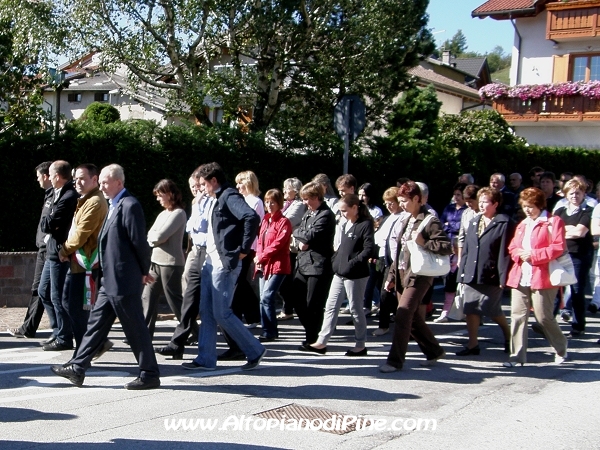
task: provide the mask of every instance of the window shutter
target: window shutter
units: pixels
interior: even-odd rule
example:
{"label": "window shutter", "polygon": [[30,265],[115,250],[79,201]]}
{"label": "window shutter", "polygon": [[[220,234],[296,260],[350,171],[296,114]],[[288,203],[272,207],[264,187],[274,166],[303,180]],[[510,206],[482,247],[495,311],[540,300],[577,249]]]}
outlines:
{"label": "window shutter", "polygon": [[569,70],[569,54],[564,55],[553,55],[553,71],[552,82],[555,83],[564,82],[568,81],[569,77],[568,68]]}

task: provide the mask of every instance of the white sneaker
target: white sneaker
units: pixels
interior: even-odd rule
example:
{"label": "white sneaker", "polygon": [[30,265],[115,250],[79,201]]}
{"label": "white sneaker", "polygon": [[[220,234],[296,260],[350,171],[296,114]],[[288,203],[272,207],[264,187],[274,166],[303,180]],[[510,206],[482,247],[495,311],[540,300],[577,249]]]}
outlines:
{"label": "white sneaker", "polygon": [[252,329],[256,328],[261,324],[257,323],[250,323],[245,325],[247,329]]}
{"label": "white sneaker", "polygon": [[342,314],[350,314],[350,309],[346,307],[346,308],[341,309],[340,312]]}
{"label": "white sneaker", "polygon": [[386,334],[389,332],[389,328],[377,328],[377,329],[373,331],[372,335],[375,336],[381,336]]}
{"label": "white sneaker", "polygon": [[443,312],[438,318],[434,319],[433,323],[446,323],[449,321],[446,313]]}
{"label": "white sneaker", "polygon": [[559,354],[555,354],[555,356],[554,363],[558,365],[565,363],[570,361],[570,359],[567,352],[564,352],[566,353],[562,356],[557,355]]}

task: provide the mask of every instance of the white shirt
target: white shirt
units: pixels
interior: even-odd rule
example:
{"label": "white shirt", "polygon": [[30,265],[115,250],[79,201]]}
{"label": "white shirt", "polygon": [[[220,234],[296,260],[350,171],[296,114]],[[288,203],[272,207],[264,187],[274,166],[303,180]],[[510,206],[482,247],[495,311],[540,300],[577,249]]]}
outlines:
{"label": "white shirt", "polygon": [[[523,221],[526,225],[522,243],[522,248],[525,250],[531,250],[531,240],[532,232],[535,226],[539,223],[548,221],[548,213],[544,210],[537,219],[533,220],[529,218],[524,219]],[[532,265],[528,262],[523,262],[521,266],[522,271],[521,276],[520,285],[526,287],[531,286],[532,274]]]}

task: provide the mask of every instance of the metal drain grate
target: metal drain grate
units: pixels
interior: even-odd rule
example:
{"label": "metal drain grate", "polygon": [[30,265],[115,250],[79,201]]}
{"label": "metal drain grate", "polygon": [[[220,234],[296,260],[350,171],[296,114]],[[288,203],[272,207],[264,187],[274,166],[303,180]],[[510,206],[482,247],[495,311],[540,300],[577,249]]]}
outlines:
{"label": "metal drain grate", "polygon": [[272,419],[278,421],[279,427],[283,430],[308,430],[321,431],[341,435],[357,430],[357,428],[362,429],[371,426],[371,421],[361,416],[355,416],[320,408],[311,407],[295,404],[290,404],[284,406],[254,414],[256,416],[267,420]]}

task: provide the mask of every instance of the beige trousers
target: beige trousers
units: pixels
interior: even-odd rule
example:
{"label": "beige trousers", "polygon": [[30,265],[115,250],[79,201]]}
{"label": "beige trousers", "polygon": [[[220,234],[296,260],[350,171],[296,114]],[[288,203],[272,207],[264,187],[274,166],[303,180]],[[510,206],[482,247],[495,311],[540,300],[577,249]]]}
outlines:
{"label": "beige trousers", "polygon": [[554,300],[559,289],[555,288],[538,290],[527,287],[520,286],[516,289],[512,289],[511,298],[511,361],[522,363],[527,363],[528,323],[530,308],[533,305],[534,315],[537,321],[543,328],[545,336],[558,355],[562,356],[566,353],[567,347],[567,342],[566,338],[560,329],[553,313],[554,305]]}

